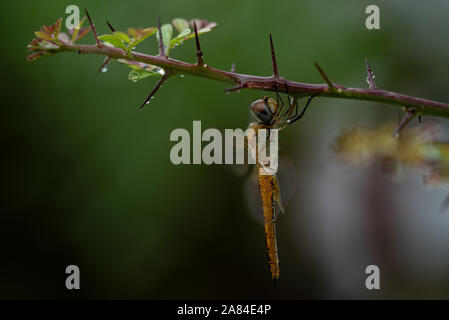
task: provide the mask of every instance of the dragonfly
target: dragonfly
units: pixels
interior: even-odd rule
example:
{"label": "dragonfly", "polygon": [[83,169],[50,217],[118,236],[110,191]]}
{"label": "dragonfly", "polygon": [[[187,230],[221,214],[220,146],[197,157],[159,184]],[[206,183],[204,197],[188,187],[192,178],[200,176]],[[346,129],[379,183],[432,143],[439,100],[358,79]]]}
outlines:
{"label": "dragonfly", "polygon": [[[313,97],[310,95],[303,109],[299,114],[298,98],[287,95],[289,103],[287,108],[278,92],[276,90],[276,99],[266,96],[253,102],[250,107],[251,113],[255,120],[255,122],[250,123],[249,128],[253,134],[248,136],[248,145],[252,146],[251,151],[256,162],[255,169],[257,175],[258,185],[261,200],[264,224],[267,256],[268,263],[275,288],[279,280],[280,272],[275,223],[279,213],[284,211],[281,199],[279,182],[274,171],[268,169],[269,163],[262,161],[259,157],[258,150],[256,141],[259,135],[259,130],[264,129],[269,133],[273,129],[282,130],[291,124],[301,119],[304,115]],[[269,143],[269,134],[265,134],[265,146]]]}

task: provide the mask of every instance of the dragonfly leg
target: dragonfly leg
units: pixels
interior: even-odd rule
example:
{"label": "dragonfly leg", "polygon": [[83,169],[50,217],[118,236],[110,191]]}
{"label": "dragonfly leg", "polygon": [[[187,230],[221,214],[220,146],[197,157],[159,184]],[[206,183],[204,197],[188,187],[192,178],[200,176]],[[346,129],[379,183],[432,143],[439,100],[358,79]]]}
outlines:
{"label": "dragonfly leg", "polygon": [[309,97],[305,106],[303,110],[300,114],[296,114],[298,113],[296,112],[295,116],[292,117],[286,120],[286,123],[289,124],[293,123],[301,119],[304,115],[309,105],[313,98],[313,96],[309,96]]}
{"label": "dragonfly leg", "polygon": [[298,114],[298,107],[297,98],[291,97],[290,101],[289,102],[289,108],[285,113],[283,116],[283,119],[278,123],[283,123],[285,122],[292,117],[293,111],[294,109],[295,111],[293,118],[294,117]]}
{"label": "dragonfly leg", "polygon": [[285,114],[280,115],[281,120],[277,122],[281,123],[285,122],[286,117],[289,118],[290,118],[296,106],[297,109],[297,99],[290,97],[287,83],[285,86],[286,92],[287,97],[288,107],[284,113]]}
{"label": "dragonfly leg", "polygon": [[288,85],[286,84],[285,86],[287,98],[288,107],[284,114],[281,115],[281,112],[279,112],[280,118],[282,118],[286,116],[286,114],[290,113],[292,108],[291,101],[290,103],[290,98],[288,90]]}
{"label": "dragonfly leg", "polygon": [[279,118],[281,114],[285,104],[282,98],[279,94],[276,87],[276,89],[275,91],[277,103],[278,107],[276,111],[276,113],[273,119],[274,123]]}
{"label": "dragonfly leg", "polygon": [[298,112],[298,108],[297,99],[296,99],[293,97],[292,96],[289,100],[289,108],[285,114],[284,113],[284,117],[290,118],[292,115],[294,110],[295,110],[295,114],[299,113]]}

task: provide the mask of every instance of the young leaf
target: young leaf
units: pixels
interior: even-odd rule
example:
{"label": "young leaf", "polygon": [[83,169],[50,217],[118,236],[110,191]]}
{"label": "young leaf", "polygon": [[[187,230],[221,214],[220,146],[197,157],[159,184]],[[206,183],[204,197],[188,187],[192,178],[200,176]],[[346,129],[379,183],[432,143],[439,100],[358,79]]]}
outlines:
{"label": "young leaf", "polygon": [[118,37],[115,34],[111,35],[109,34],[105,34],[107,35],[102,35],[98,37],[101,40],[108,43],[117,48],[120,48],[126,51],[127,49],[127,48],[123,41]]}
{"label": "young leaf", "polygon": [[187,20],[180,18],[175,18],[177,19],[173,19],[172,23],[173,25],[179,33],[182,33],[184,30],[189,29],[189,24]]}
{"label": "young leaf", "polygon": [[[173,28],[171,24],[165,24],[161,27],[162,37],[164,48],[165,54],[168,55],[169,47],[173,32]],[[159,32],[160,31],[157,31],[156,35],[158,42],[160,37]]]}
{"label": "young leaf", "polygon": [[128,79],[135,82],[136,81],[143,79],[150,76],[161,76],[161,73],[157,72],[139,69],[140,70],[135,69],[137,70],[132,70],[129,72]]}
{"label": "young leaf", "polygon": [[186,29],[185,29],[175,38],[174,38],[170,41],[170,45],[169,48],[171,49],[181,44],[186,40],[187,40],[186,36],[190,34],[191,32],[192,31],[188,28]]}
{"label": "young leaf", "polygon": [[59,44],[53,41],[49,41],[43,40],[40,44],[40,49],[42,50],[55,49],[59,48]]}
{"label": "young leaf", "polygon": [[117,61],[126,65],[132,69],[136,70],[140,70],[155,71],[160,68],[156,66],[133,60],[123,59],[118,59]]}
{"label": "young leaf", "polygon": [[133,28],[131,27],[127,29],[127,33],[133,38],[139,38],[140,34],[141,34],[142,30],[138,28]]}
{"label": "young leaf", "polygon": [[58,35],[59,35],[62,23],[62,18],[58,18],[56,22],[55,22],[53,26],[54,28],[53,34],[55,39],[58,39]]}
{"label": "young leaf", "polygon": [[52,41],[54,40],[53,35],[42,31],[36,31],[34,35],[40,39]]}
{"label": "young leaf", "polygon": [[80,29],[76,38],[75,37],[75,41],[82,39],[91,29],[91,28],[92,27],[88,26],[84,28],[82,28]]}
{"label": "young leaf", "polygon": [[154,27],[151,27],[143,29],[139,28],[128,28],[127,33],[134,39],[140,39],[145,38],[154,34],[157,30],[158,29]]}
{"label": "young leaf", "polygon": [[[206,20],[196,19],[192,19],[189,24],[190,24],[191,28],[193,29],[194,24],[196,24],[198,36],[199,35],[209,32],[215,27],[218,25],[214,22],[210,22]],[[195,37],[195,33],[191,33],[184,37],[185,38],[181,41],[184,42]]]}
{"label": "young leaf", "polygon": [[[81,36],[79,36],[81,29],[82,26],[87,17],[85,15],[79,22],[76,28],[74,29],[70,29],[69,32],[72,36],[71,42],[73,43],[77,40],[81,38]],[[90,29],[90,26],[89,27]]]}
{"label": "young leaf", "polygon": [[60,32],[58,36],[58,41],[62,43],[69,43],[71,42],[67,33],[63,32]]}
{"label": "young leaf", "polygon": [[40,51],[41,49],[40,45],[41,41],[36,38],[33,38],[31,42],[27,45],[28,50],[31,51]]}
{"label": "young leaf", "polygon": [[217,26],[217,23],[213,22],[209,22],[208,20],[200,19],[191,19],[189,23],[192,29],[195,23],[196,26],[198,31],[208,32],[212,30],[213,28]]}
{"label": "young leaf", "polygon": [[130,44],[131,42],[130,37],[129,39],[128,35],[123,32],[118,31],[113,33],[114,36],[122,41],[126,44]]}
{"label": "young leaf", "polygon": [[27,56],[27,61],[33,61],[46,55],[48,55],[50,54],[44,51],[37,51],[39,52],[35,52]]}
{"label": "young leaf", "polygon": [[128,34],[132,37],[132,41],[131,46],[133,49],[138,44],[150,36],[156,33],[157,29],[158,28],[152,27],[144,29],[136,28],[130,28],[127,30]]}

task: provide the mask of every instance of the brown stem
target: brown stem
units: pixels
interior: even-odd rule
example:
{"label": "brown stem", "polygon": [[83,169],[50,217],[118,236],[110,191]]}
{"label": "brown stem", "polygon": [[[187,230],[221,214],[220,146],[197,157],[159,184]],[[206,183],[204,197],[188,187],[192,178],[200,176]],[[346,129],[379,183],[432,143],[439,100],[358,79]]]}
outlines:
{"label": "brown stem", "polygon": [[[170,71],[174,74],[179,73],[193,75],[236,85],[241,89],[245,88],[269,91],[273,92],[277,91],[287,93],[297,98],[311,95],[316,96],[375,101],[380,102],[413,108],[422,115],[431,115],[449,118],[449,104],[406,95],[394,92],[384,90],[368,88],[349,88],[330,82],[329,78],[325,75],[326,84],[310,84],[292,81],[279,77],[265,77],[242,74],[221,70],[208,66],[199,67],[197,64],[192,64],[158,55],[154,56],[142,53],[132,52],[132,60],[146,63],[158,66]],[[121,49],[105,46],[100,47],[93,45],[71,44],[65,44],[59,48],[47,50],[51,53],[70,51],[81,53],[88,53],[108,56],[114,59],[130,59],[128,55]]]}

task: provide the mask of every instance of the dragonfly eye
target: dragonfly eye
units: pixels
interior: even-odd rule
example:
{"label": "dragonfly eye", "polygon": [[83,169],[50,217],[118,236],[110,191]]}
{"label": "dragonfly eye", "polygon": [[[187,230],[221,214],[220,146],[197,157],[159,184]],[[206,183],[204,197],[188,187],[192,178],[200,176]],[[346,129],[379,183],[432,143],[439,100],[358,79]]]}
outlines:
{"label": "dragonfly eye", "polygon": [[261,99],[254,101],[251,105],[251,112],[258,122],[267,124],[270,123],[273,118],[273,114],[267,103],[266,99],[264,98],[265,99]]}

